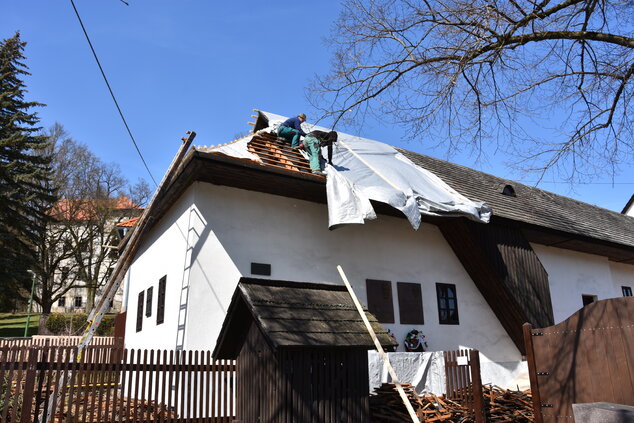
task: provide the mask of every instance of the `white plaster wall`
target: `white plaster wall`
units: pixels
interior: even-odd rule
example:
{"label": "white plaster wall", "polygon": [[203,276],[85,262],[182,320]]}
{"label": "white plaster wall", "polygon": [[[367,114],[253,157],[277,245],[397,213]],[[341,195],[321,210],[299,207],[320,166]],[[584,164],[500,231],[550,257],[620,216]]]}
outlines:
{"label": "white plaster wall", "polygon": [[[187,245],[186,240],[190,207],[193,203],[193,190],[191,186],[172,207],[168,212],[147,235],[126,276],[127,284],[126,348],[149,348],[174,349],[176,345],[176,333],[181,286]],[[147,318],[143,312],[143,327],[140,332],[136,332],[137,302],[139,292],[146,290],[153,285],[152,315]],[[156,325],[156,319],[159,279],[167,275],[166,288],[165,315],[164,324]]]}
{"label": "white plaster wall", "polygon": [[609,263],[613,282],[616,286],[617,294],[614,296],[621,296],[623,293],[622,287],[625,286],[629,287],[634,292],[634,265],[625,264],[613,262]]}
{"label": "white plaster wall", "polygon": [[596,295],[599,300],[604,299],[618,297],[622,295],[621,285],[623,280],[634,281],[634,266],[610,262],[606,257],[535,244],[532,245],[549,276],[550,291],[553,308],[555,323],[563,321],[583,306],[582,295]]}
{"label": "white plaster wall", "polygon": [[[341,284],[336,265],[341,264],[361,301],[366,302],[365,279],[392,280],[393,297],[396,323],[399,318],[396,281],[422,283],[425,324],[417,327],[427,335],[430,350],[445,350],[466,347],[479,348],[490,361],[513,361],[521,359],[519,353],[436,227],[425,224],[415,232],[405,219],[382,216],[364,225],[349,226],[330,231],[327,227],[327,209],[325,205],[198,182],[194,186],[195,195],[191,199],[200,213],[197,223],[197,239],[194,245],[186,349],[213,348],[222,324],[227,307],[240,275],[250,276],[250,262],[269,263],[272,267],[272,279],[334,283]],[[435,282],[456,284],[460,319],[460,325],[438,325]],[[416,326],[396,324],[384,324],[393,331],[401,344],[407,332]],[[136,300],[133,289],[130,293],[130,306]],[[129,313],[128,321],[132,324],[134,313]]]}

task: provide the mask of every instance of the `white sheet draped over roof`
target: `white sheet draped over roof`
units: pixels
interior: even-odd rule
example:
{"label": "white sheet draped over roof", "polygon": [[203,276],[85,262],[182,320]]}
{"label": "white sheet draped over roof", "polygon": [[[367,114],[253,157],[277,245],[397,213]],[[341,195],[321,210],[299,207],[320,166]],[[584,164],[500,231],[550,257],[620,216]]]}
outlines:
{"label": "white sheet draped over roof", "polygon": [[[386,203],[399,210],[406,216],[412,226],[416,229],[421,225],[421,214],[440,216],[465,216],[474,220],[488,223],[492,211],[485,203],[472,201],[457,192],[434,174],[416,165],[392,147],[383,143],[338,132],[338,142],[335,146],[333,154],[333,166],[327,165],[327,196],[330,228],[345,224],[361,224],[365,220],[377,218],[372,206],[370,200]],[[287,118],[266,112],[261,112],[268,118],[271,131]],[[330,129],[304,123],[303,127],[306,133],[316,129],[327,131]],[[232,155],[226,148],[222,153]]]}

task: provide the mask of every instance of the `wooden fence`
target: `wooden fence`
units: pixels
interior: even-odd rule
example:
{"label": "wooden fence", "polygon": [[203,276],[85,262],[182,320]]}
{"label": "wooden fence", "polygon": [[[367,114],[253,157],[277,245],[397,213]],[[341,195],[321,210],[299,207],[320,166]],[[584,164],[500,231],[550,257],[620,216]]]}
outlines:
{"label": "wooden fence", "polygon": [[458,401],[473,412],[475,423],[482,423],[485,421],[484,410],[484,402],[480,370],[479,350],[468,349],[470,350],[443,351],[446,377],[446,394],[447,398]]}
{"label": "wooden fence", "polygon": [[[213,361],[210,351],[179,351],[127,350],[105,346],[91,346],[77,359],[77,348],[66,346],[42,347],[0,347],[0,379],[3,383],[0,393],[0,423],[60,422],[178,422],[191,421],[221,423],[232,422],[235,415],[235,362],[226,360]],[[52,404],[52,419],[46,419],[47,411]],[[52,397],[60,398],[59,403],[51,404]]]}
{"label": "wooden fence", "polygon": [[[30,337],[0,338],[0,348],[7,347],[18,347],[27,348],[33,346],[74,346],[78,345],[82,338],[81,336],[50,336],[37,335]],[[123,348],[123,338],[108,337],[104,336],[93,337],[90,345],[103,346],[108,346],[118,348]]]}
{"label": "wooden fence", "polygon": [[524,334],[536,423],[573,422],[572,404],[603,401],[634,406],[634,297],[624,297],[599,301],[586,306],[559,324],[541,329],[532,329],[530,324],[524,324]]}

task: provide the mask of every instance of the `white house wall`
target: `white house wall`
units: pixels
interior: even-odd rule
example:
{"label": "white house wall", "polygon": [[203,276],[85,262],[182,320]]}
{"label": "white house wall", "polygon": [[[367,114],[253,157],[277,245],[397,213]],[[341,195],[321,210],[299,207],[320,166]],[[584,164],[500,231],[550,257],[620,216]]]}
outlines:
{"label": "white house wall", "polygon": [[[407,332],[414,328],[422,329],[432,350],[456,349],[460,346],[478,348],[492,361],[511,361],[520,359],[519,353],[437,228],[427,223],[415,232],[405,219],[383,216],[364,225],[342,227],[333,231],[327,229],[327,209],[325,205],[199,182],[194,185],[195,195],[188,198],[200,213],[190,278],[191,292],[187,330],[186,349],[213,348],[233,292],[240,276],[250,276],[251,262],[271,264],[272,272],[271,279],[334,283],[341,284],[336,265],[342,266],[361,300],[366,302],[365,279],[391,280],[395,321],[399,320],[396,281],[422,283],[425,325],[387,324],[401,344]],[[456,284],[460,325],[439,325],[435,282]],[[135,302],[135,290],[130,291],[130,306]],[[129,327],[134,323],[134,312],[129,312]]]}
{"label": "white house wall", "polygon": [[606,257],[535,244],[532,245],[548,274],[555,324],[563,321],[583,306],[582,295],[596,295],[598,300],[622,296],[622,284],[631,286],[634,279],[634,266],[611,262]]}
{"label": "white house wall", "polygon": [[[150,232],[146,237],[126,276],[129,280],[127,289],[128,293],[126,325],[126,348],[152,348],[171,349],[175,348],[180,297],[180,291],[184,270],[187,245],[186,238],[190,209],[193,203],[193,189],[189,188]],[[147,318],[143,312],[143,326],[141,332],[136,332],[137,301],[139,292],[146,290],[153,285],[152,314]],[[159,281],[163,276],[167,276],[165,303],[165,318],[163,324],[157,325],[156,318]]]}

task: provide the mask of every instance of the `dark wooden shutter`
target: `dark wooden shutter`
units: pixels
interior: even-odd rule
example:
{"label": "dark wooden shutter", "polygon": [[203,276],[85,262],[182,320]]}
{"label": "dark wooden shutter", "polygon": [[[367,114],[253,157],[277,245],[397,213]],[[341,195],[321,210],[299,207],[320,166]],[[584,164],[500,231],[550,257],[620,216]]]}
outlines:
{"label": "dark wooden shutter", "polygon": [[368,303],[368,310],[376,317],[379,322],[386,323],[394,323],[394,314],[392,296],[391,282],[389,281],[367,279],[366,283]]}
{"label": "dark wooden shutter", "polygon": [[152,313],[152,309],[153,291],[153,287],[149,287],[147,290],[146,304],[146,308],[145,313],[146,317],[150,317]]}
{"label": "dark wooden shutter", "polygon": [[138,295],[137,311],[136,322],[136,332],[142,331],[143,319],[144,296],[144,291],[140,291]]}
{"label": "dark wooden shutter", "polygon": [[421,285],[418,283],[397,282],[397,289],[399,306],[400,322],[402,324],[424,324],[423,304],[422,303]]}
{"label": "dark wooden shutter", "polygon": [[165,300],[166,282],[166,275],[160,279],[158,289],[157,312],[157,325],[164,323]]}

